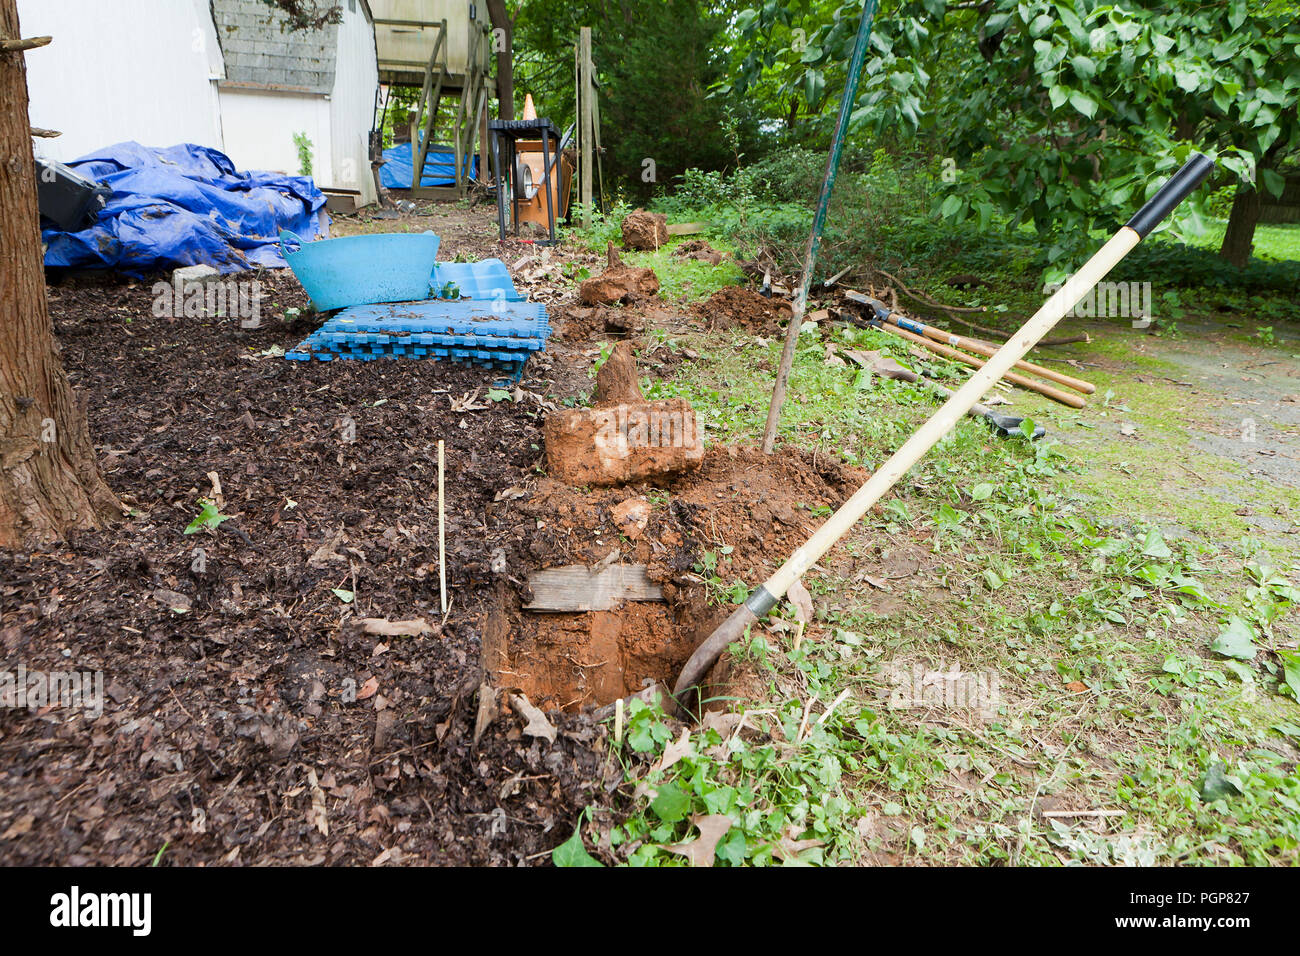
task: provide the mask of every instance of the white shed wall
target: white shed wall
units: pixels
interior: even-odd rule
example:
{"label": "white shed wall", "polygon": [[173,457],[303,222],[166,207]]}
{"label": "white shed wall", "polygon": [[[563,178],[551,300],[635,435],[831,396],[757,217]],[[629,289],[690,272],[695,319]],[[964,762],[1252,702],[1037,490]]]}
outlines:
{"label": "white shed wall", "polygon": [[31,125],[62,131],[60,138],[34,140],[37,156],[65,162],[114,143],[133,139],[147,146],[164,147],[186,142],[223,149],[223,138],[215,80],[225,72],[207,0],[18,0],[20,22],[24,36],[52,35],[52,45],[26,54]]}
{"label": "white shed wall", "polygon": [[332,135],[331,180],[328,184],[318,180],[318,184],[332,188],[361,190],[361,204],[370,204],[378,199],[369,162],[369,134],[376,118],[376,95],[378,88],[378,73],[374,27],[365,12],[365,4],[344,2],[344,20],[339,29],[339,43],[335,84],[330,101]]}

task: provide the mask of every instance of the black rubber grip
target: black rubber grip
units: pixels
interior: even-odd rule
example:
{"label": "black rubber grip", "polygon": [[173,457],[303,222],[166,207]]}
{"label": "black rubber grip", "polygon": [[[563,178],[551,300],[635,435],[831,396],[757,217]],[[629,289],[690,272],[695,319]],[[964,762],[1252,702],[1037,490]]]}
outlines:
{"label": "black rubber grip", "polygon": [[778,599],[764,586],[760,586],[748,596],[745,605],[756,617],[763,617],[778,603]]}
{"label": "black rubber grip", "polygon": [[1132,218],[1126,225],[1144,238],[1157,226],[1189,195],[1200,185],[1215,167],[1214,161],[1199,153],[1193,153],[1188,160]]}

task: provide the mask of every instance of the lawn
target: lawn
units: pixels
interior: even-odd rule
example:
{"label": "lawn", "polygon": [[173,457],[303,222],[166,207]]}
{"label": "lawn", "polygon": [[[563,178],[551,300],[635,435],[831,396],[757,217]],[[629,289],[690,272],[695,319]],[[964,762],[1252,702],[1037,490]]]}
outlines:
{"label": "lawn", "polygon": [[[1136,334],[1124,324],[1090,323],[1093,342],[1066,350],[1100,387],[1089,407],[1076,413],[1017,389],[1011,411],[1048,425],[1049,437],[1038,443],[994,438],[982,423],[967,419],[805,579],[816,609],[807,634],[783,610],[729,652],[755,698],[731,702],[761,734],[750,739],[733,717],[713,716],[680,738],[655,709],[634,704],[626,729],[625,767],[646,797],[619,818],[595,813],[579,828],[606,845],[632,847],[631,864],[679,863],[697,839],[729,862],[1292,864],[1300,862],[1300,731],[1296,537],[1300,498],[1296,485],[1264,481],[1238,462],[1197,446],[1205,409],[1189,407],[1180,355],[1194,333]],[[910,385],[865,375],[837,357],[849,349],[884,349],[911,363],[899,339],[826,321],[801,334],[779,440],[872,469],[885,459],[935,406]],[[656,341],[689,357],[670,378],[647,377],[647,396],[689,398],[712,442],[752,443],[761,432],[781,342],[743,333],[686,332],[658,334]],[[1225,363],[1287,362],[1295,345],[1208,332]],[[734,542],[725,542],[696,568],[723,602],[762,582],[735,580],[728,570]],[[715,284],[691,272],[689,288],[669,275],[663,285],[687,298]],[[696,823],[721,815],[736,821],[721,838]],[[1270,533],[1241,515],[1281,515]],[[639,261],[672,271],[670,249]],[[935,373],[958,379],[963,373],[936,360]]]}

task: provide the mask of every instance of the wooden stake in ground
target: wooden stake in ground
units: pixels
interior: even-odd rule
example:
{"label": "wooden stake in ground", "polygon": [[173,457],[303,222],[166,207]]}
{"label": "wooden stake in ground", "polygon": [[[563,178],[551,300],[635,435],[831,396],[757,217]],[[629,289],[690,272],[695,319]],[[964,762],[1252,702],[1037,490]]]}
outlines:
{"label": "wooden stake in ground", "polygon": [[942,439],[996,381],[1000,379],[1102,279],[1211,173],[1215,164],[1209,158],[1195,152],[1183,167],[1155,193],[1151,200],[1088,261],[982,367],[869,478],[786,562],[695,649],[680,674],[672,696],[679,709],[730,644],[742,638],[747,628],[773,608],[789,590],[861,517]]}
{"label": "wooden stake in ground", "polygon": [[580,197],[582,224],[584,229],[590,227],[593,196],[594,117],[592,100],[595,94],[592,78],[592,28],[580,27],[578,59],[579,124],[580,170]]}
{"label": "wooden stake in ground", "polygon": [[767,417],[762,444],[763,454],[770,454],[773,449],[799,334],[802,325],[822,230],[824,226],[830,197],[833,190],[849,118],[856,100],[856,93],[873,21],[878,4],[877,0],[866,0],[863,7],[838,115],[818,204],[805,252],[801,279],[791,315]]}
{"label": "wooden stake in ground", "polygon": [[445,470],[444,457],[444,440],[438,440],[438,530],[440,590],[441,610],[445,618],[449,608],[446,577],[445,542],[445,502],[444,479]]}

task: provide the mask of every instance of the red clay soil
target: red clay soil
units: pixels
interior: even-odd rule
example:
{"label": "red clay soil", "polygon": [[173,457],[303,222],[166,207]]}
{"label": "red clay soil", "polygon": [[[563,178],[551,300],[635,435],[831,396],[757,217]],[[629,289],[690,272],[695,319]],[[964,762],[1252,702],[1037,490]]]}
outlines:
{"label": "red clay soil", "polygon": [[643,301],[658,294],[660,287],[659,281],[652,269],[630,266],[622,262],[612,242],[607,245],[607,267],[601,274],[583,281],[580,286],[579,297],[583,305],[589,306],[610,305],[621,302],[632,303]]}
{"label": "red clay soil", "polygon": [[729,286],[718,290],[704,302],[697,305],[696,309],[710,330],[731,330],[740,329],[766,335],[776,334],[792,313],[792,306],[784,300],[775,298],[766,298],[752,290],[736,286]]}
{"label": "red clay soil", "polygon": [[677,247],[673,252],[674,257],[700,261],[710,265],[719,265],[726,256],[723,252],[715,249],[705,240],[699,240],[688,240]]}
{"label": "red clay soil", "polygon": [[624,245],[629,248],[644,251],[656,250],[667,243],[669,239],[666,214],[652,213],[642,209],[636,209],[625,217],[621,225],[621,231]]}
{"label": "red clay soil", "polygon": [[[650,577],[662,585],[667,605],[630,603],[615,611],[574,614],[542,614],[510,608],[503,620],[509,649],[499,662],[503,678],[563,709],[605,703],[642,689],[647,677],[671,685],[689,654],[728,612],[706,585],[700,569],[706,551],[717,557],[716,574],[727,587],[740,580],[747,588],[759,584],[824,520],[812,511],[841,504],[866,479],[866,472],[809,453],[780,449],[770,457],[753,448],[710,447],[699,470],[663,482],[610,489],[577,489],[550,478],[539,479],[519,505],[537,526],[529,543],[529,562],[536,568],[576,564],[595,565],[617,550],[619,562],[647,565]],[[617,506],[642,495],[652,502],[646,528],[633,541],[617,526]]]}

